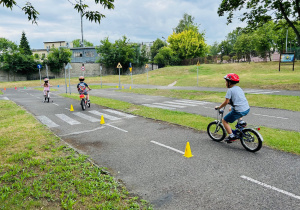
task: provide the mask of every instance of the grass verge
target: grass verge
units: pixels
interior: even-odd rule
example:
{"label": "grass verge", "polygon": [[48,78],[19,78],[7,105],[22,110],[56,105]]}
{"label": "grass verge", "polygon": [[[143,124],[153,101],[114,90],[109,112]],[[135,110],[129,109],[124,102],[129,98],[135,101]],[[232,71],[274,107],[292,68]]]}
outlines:
{"label": "grass verge", "polygon": [[[204,91],[182,90],[174,90],[152,89],[121,89],[123,90],[116,90],[125,92],[157,96],[163,96],[173,98],[179,98],[193,100],[197,100],[215,102],[220,103],[224,102],[225,97],[226,93],[224,92]],[[276,95],[254,94],[246,94],[246,97],[251,107],[252,106],[272,108],[283,109],[294,111],[300,111],[300,96],[290,96]]]}
{"label": "grass verge", "polygon": [[[187,127],[206,132],[207,125],[214,120],[214,118],[199,116],[201,115],[192,114],[184,112],[167,110],[156,108],[152,108],[133,104],[113,99],[90,96],[91,102],[98,105],[115,109],[125,112],[156,120],[159,120]],[[261,127],[260,133],[261,133],[264,139],[264,145],[279,150],[300,155],[300,133],[296,132],[283,130],[264,127]],[[62,94],[62,96],[74,99],[79,100],[77,94]]]}
{"label": "grass verge", "polygon": [[56,136],[31,115],[11,101],[0,101],[0,168],[0,209],[123,209],[152,209],[147,202],[136,197],[129,195],[125,187],[116,181],[113,177],[109,175],[105,168],[101,168],[88,161],[87,156],[79,154],[67,146]]}

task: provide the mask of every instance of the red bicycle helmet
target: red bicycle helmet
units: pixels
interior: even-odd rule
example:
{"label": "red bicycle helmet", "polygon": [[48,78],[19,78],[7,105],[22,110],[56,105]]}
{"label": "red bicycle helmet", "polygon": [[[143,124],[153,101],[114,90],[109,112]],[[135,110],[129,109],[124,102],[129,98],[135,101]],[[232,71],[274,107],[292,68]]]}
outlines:
{"label": "red bicycle helmet", "polygon": [[224,75],[224,79],[234,83],[238,83],[239,81],[239,76],[238,75],[233,73],[231,73],[227,74],[225,77]]}

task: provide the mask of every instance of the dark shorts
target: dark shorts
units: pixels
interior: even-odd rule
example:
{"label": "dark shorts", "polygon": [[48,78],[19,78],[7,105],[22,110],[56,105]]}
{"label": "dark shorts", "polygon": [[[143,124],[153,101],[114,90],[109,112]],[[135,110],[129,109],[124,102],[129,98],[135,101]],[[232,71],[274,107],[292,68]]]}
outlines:
{"label": "dark shorts", "polygon": [[82,94],[87,95],[87,91],[86,90],[84,91],[79,91],[79,94]]}
{"label": "dark shorts", "polygon": [[229,112],[224,118],[225,121],[229,123],[233,123],[236,120],[248,114],[250,110],[250,109],[247,110],[243,112],[236,112],[233,108],[232,111]]}

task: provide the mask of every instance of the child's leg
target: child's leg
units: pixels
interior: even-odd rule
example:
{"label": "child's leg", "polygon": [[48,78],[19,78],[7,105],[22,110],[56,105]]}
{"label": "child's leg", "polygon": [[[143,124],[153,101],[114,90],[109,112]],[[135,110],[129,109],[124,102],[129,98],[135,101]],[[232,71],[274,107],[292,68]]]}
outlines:
{"label": "child's leg", "polygon": [[88,101],[89,99],[89,94],[87,92],[86,97]]}
{"label": "child's leg", "polygon": [[228,122],[223,119],[222,118],[222,122],[228,134],[228,135],[232,134],[232,130]]}

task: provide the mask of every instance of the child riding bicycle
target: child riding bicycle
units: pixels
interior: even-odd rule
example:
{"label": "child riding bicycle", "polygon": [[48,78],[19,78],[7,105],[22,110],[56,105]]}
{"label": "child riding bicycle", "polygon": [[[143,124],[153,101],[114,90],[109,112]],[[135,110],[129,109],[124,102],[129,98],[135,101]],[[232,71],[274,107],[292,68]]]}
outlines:
{"label": "child riding bicycle", "polygon": [[230,126],[229,123],[233,123],[236,120],[241,118],[249,113],[250,109],[248,102],[242,89],[238,86],[235,85],[240,82],[239,81],[239,77],[237,74],[231,73],[224,76],[224,77],[228,90],[225,97],[225,101],[219,106],[214,107],[217,109],[220,109],[224,107],[228,104],[232,105],[230,106],[232,107],[228,110],[230,111],[222,120],[222,122],[229,136],[224,140],[228,143],[230,143],[236,140],[236,138],[232,131]]}
{"label": "child riding bicycle", "polygon": [[87,101],[91,101],[89,99],[89,95],[87,90],[86,89],[87,87],[90,91],[92,89],[84,82],[84,78],[85,77],[81,76],[79,78],[79,84],[78,82],[77,87],[79,94],[83,94],[87,96],[86,97]]}
{"label": "child riding bicycle", "polygon": [[43,86],[44,88],[44,97],[46,101],[47,95],[48,93],[48,98],[50,98],[50,87],[52,87],[52,85],[50,85],[49,80],[50,79],[46,78],[45,77]]}

